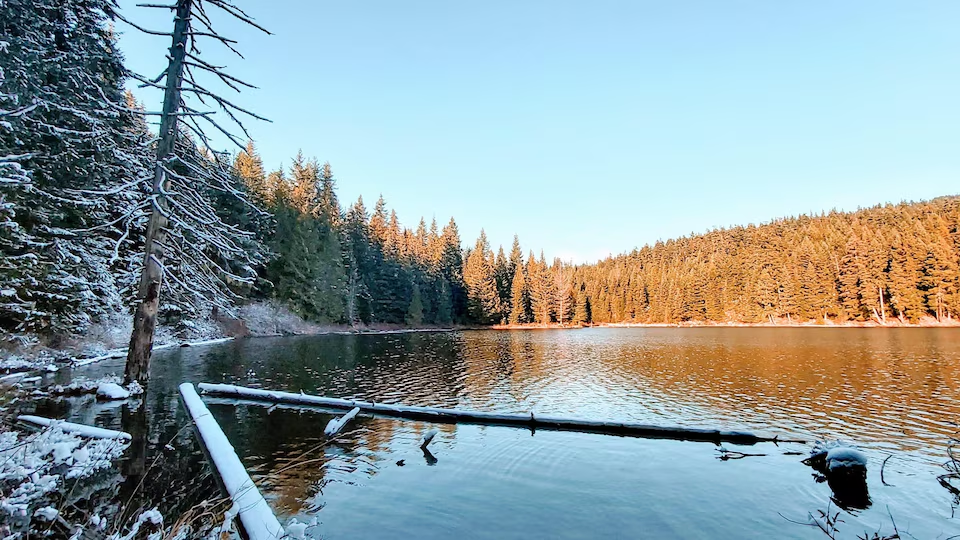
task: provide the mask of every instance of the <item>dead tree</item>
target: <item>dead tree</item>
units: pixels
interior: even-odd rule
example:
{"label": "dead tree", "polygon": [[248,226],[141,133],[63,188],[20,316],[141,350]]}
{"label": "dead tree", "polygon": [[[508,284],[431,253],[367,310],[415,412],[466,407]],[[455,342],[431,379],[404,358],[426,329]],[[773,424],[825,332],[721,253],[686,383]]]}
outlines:
{"label": "dead tree", "polygon": [[[163,264],[175,246],[183,263],[198,268],[209,268],[214,275],[198,275],[194,287],[207,290],[229,290],[229,284],[252,279],[234,272],[225,261],[244,251],[237,241],[244,233],[222,222],[209,203],[195,187],[196,183],[242,198],[224,174],[220,155],[215,152],[202,126],[202,121],[242,148],[241,140],[216,121],[215,115],[218,111],[223,113],[250,138],[238,115],[242,114],[261,120],[265,119],[229,101],[214,91],[199,84],[193,71],[210,73],[234,91],[255,87],[226,73],[221,66],[210,64],[201,57],[198,39],[210,39],[225,46],[242,58],[234,46],[237,42],[216,32],[205,8],[212,7],[269,34],[242,10],[227,0],[178,0],[172,5],[140,4],[144,7],[172,10],[175,15],[173,33],[149,30],[114,12],[115,17],[146,33],[172,37],[168,66],[158,77],[151,79],[130,73],[143,86],[164,89],[164,95],[158,137],[155,169],[150,198],[151,212],[147,226],[143,264],[125,371],[125,381],[143,380],[147,378],[163,283],[165,279],[178,279]],[[183,141],[177,141],[182,131],[196,136],[208,155],[211,164],[184,157]],[[218,110],[200,110],[188,103],[187,98],[194,98],[203,105],[216,105]]]}

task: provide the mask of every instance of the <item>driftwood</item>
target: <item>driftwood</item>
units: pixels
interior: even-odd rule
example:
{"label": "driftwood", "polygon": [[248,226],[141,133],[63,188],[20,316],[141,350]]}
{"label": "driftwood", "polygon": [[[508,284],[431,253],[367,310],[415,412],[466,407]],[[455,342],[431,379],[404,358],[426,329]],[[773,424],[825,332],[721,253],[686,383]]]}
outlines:
{"label": "driftwood", "polygon": [[366,413],[441,423],[468,423],[520,427],[536,430],[574,431],[639,437],[711,442],[715,443],[724,442],[749,445],[761,442],[805,442],[796,440],[787,441],[776,437],[762,437],[749,432],[683,427],[668,427],[644,424],[574,419],[529,415],[503,414],[478,411],[410,406],[376,403],[249,388],[234,385],[199,383],[202,394],[264,402],[322,407],[343,410],[357,408]]}

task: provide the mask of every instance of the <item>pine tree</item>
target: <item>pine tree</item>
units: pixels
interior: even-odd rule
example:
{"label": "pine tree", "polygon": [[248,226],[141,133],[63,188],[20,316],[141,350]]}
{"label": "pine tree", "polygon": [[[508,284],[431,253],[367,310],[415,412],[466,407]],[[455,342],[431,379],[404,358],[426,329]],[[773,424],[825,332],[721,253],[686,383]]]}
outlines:
{"label": "pine tree", "polygon": [[148,205],[142,179],[149,175],[150,149],[140,130],[142,111],[129,106],[123,92],[124,70],[109,23],[114,6],[106,0],[23,1],[9,0],[0,4],[0,125],[0,209],[3,228],[0,237],[0,329],[55,333],[80,332],[105,314],[122,309],[122,295],[114,272],[130,251]]}
{"label": "pine tree", "polygon": [[513,277],[511,287],[511,310],[509,316],[508,322],[513,325],[526,323],[531,321],[530,308],[530,297],[526,282],[524,266],[517,264]]}
{"label": "pine tree", "polygon": [[571,296],[572,278],[572,272],[570,267],[563,264],[559,259],[555,259],[550,272],[553,281],[552,285],[553,299],[553,312],[557,322],[562,325],[569,323],[573,313],[573,300]]}
{"label": "pine tree", "polygon": [[576,303],[576,307],[572,322],[575,324],[587,324],[591,323],[591,311],[589,299],[584,289],[578,288]]}
{"label": "pine tree", "polygon": [[233,174],[241,179],[247,190],[261,206],[268,206],[272,199],[272,194],[261,159],[252,140],[248,140],[245,149],[238,153],[233,163]]}
{"label": "pine tree", "polygon": [[442,246],[439,256],[439,271],[446,281],[450,289],[452,316],[454,322],[464,322],[467,316],[467,293],[464,279],[463,256],[461,242],[455,220],[451,218],[448,224],[442,230],[440,242]]}
{"label": "pine tree", "polygon": [[421,292],[419,287],[415,282],[412,286],[412,296],[405,320],[406,324],[415,327],[419,326],[423,323],[424,315],[424,307],[422,301]]}
{"label": "pine tree", "polygon": [[527,275],[529,282],[528,286],[530,291],[531,307],[535,322],[542,324],[550,323],[554,315],[554,304],[555,298],[554,283],[542,251],[538,262],[531,253],[528,263],[528,270]]}
{"label": "pine tree", "polygon": [[290,176],[291,182],[288,203],[303,214],[313,214],[319,204],[318,197],[318,185],[319,181],[318,168],[315,160],[307,160],[299,150],[291,165]]}
{"label": "pine tree", "polygon": [[464,282],[466,286],[468,298],[468,312],[472,320],[478,323],[484,324],[500,322],[501,314],[500,298],[497,288],[493,257],[484,231],[482,230],[473,250],[468,254],[463,273]]}
{"label": "pine tree", "polygon": [[336,182],[333,175],[331,166],[329,162],[324,162],[319,171],[319,183],[318,204],[317,211],[320,217],[330,224],[331,227],[338,228],[342,219],[340,205],[335,190],[335,186]]}

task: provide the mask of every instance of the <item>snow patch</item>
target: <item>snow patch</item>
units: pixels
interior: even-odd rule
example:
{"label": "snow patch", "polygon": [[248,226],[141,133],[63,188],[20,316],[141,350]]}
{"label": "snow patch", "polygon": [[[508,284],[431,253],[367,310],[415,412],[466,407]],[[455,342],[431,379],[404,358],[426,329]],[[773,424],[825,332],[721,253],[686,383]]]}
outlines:
{"label": "snow patch", "polygon": [[99,385],[96,392],[97,397],[101,399],[112,400],[120,400],[129,398],[131,396],[131,392],[125,389],[117,383],[105,382]]}
{"label": "snow patch", "polygon": [[127,446],[127,442],[116,439],[95,439],[84,441],[75,434],[64,431],[58,422],[38,434],[23,435],[16,431],[0,431],[0,481],[6,488],[0,495],[0,523],[9,517],[20,516],[56,516],[46,508],[56,499],[66,480],[88,478],[113,466],[113,462],[121,457]]}
{"label": "snow patch", "polygon": [[59,511],[51,506],[45,506],[34,511],[34,516],[35,516],[47,521],[52,521],[59,516]]}
{"label": "snow patch", "polygon": [[851,447],[838,446],[830,449],[826,455],[826,467],[828,471],[833,471],[844,468],[852,468],[856,467],[865,468],[867,465],[867,457],[863,452]]}

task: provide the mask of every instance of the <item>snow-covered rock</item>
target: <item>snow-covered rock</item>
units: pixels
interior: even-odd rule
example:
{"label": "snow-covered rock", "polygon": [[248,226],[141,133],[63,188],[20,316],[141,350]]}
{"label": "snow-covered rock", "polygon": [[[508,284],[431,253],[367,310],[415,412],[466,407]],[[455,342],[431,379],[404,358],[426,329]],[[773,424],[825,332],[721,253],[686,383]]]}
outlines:
{"label": "snow-covered rock", "polygon": [[96,394],[98,398],[102,399],[113,400],[126,399],[131,396],[131,392],[125,389],[118,384],[110,382],[103,382],[98,386]]}
{"label": "snow-covered rock", "polygon": [[825,457],[826,465],[826,469],[831,472],[844,468],[866,468],[867,464],[867,458],[865,454],[853,447],[838,446],[829,449]]}
{"label": "snow-covered rock", "polygon": [[304,539],[306,530],[309,524],[299,522],[296,518],[292,518],[285,528],[286,536],[292,539]]}
{"label": "snow-covered rock", "polygon": [[809,456],[803,462],[823,473],[839,472],[843,470],[861,469],[865,471],[867,464],[867,456],[852,444],[837,440],[835,441],[818,441],[811,451]]}

